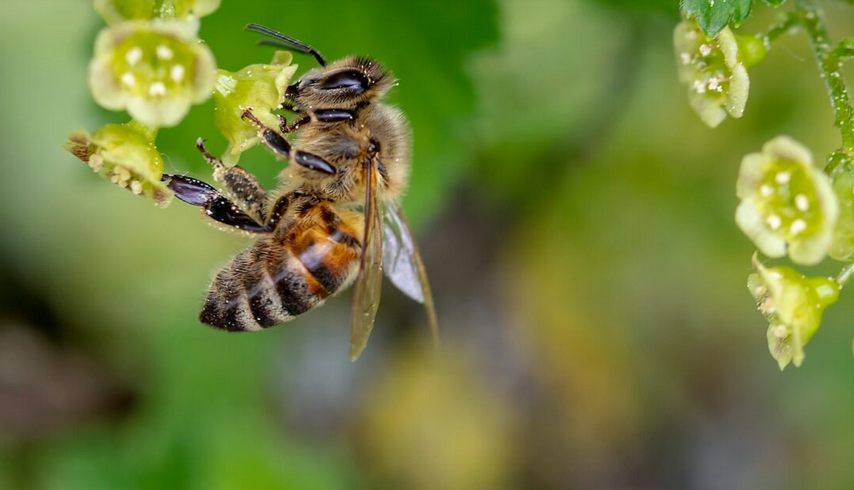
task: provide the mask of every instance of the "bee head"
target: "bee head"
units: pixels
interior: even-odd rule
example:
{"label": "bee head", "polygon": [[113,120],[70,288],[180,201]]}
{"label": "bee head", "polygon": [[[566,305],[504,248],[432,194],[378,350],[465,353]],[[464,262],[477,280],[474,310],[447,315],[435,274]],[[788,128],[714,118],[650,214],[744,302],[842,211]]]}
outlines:
{"label": "bee head", "polygon": [[271,38],[259,41],[259,45],[267,45],[283,49],[293,50],[313,55],[321,66],[308,72],[298,81],[287,88],[285,98],[304,110],[331,109],[355,109],[376,99],[382,98],[394,84],[396,80],[377,62],[366,58],[354,56],[342,59],[328,65],[322,55],[313,47],[276,31],[256,24],[248,24],[246,30],[260,33]]}
{"label": "bee head", "polygon": [[323,67],[316,68],[306,73],[300,80],[288,87],[285,97],[304,110],[332,108],[343,109],[354,109],[360,106],[383,97],[395,83],[395,79],[378,62],[362,57],[348,57]]}

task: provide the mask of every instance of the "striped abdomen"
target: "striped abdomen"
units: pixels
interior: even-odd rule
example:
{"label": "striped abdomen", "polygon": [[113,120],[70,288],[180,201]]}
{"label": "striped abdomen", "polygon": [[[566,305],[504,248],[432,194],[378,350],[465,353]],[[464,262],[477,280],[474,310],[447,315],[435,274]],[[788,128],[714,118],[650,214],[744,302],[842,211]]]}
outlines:
{"label": "striped abdomen", "polygon": [[282,220],[285,224],[273,234],[261,238],[252,246],[240,254],[215,277],[199,319],[204,323],[231,331],[257,330],[285,322],[316,306],[350,282],[357,272],[361,248],[355,230],[341,220],[327,204],[321,203],[297,211],[293,219]]}

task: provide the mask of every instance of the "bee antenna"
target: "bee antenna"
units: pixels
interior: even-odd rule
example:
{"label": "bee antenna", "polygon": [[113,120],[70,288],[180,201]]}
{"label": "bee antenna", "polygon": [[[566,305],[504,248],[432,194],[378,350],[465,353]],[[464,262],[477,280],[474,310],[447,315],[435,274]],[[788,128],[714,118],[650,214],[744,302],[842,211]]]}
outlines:
{"label": "bee antenna", "polygon": [[278,41],[273,41],[265,40],[259,41],[259,45],[265,45],[294,50],[307,54],[312,54],[321,66],[326,66],[327,64],[323,56],[314,48],[298,40],[289,37],[279,32],[263,26],[255,24],[249,24],[244,28],[248,31],[256,32],[270,37]]}

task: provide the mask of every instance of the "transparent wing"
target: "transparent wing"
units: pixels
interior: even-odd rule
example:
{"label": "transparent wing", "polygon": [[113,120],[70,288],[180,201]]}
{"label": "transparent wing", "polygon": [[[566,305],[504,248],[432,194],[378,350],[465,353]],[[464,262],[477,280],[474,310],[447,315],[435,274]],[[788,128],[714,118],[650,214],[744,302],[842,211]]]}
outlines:
{"label": "transparent wing", "polygon": [[399,205],[387,205],[383,211],[383,267],[386,275],[394,285],[408,296],[418,302],[424,304],[427,311],[429,324],[434,342],[438,344],[439,338],[437,321],[432,296],[425,269],[412,234],[402,210]]}
{"label": "transparent wing", "polygon": [[355,361],[360,356],[366,345],[372,330],[381,295],[383,246],[380,210],[376,198],[376,189],[377,177],[375,160],[370,160],[367,164],[365,170],[365,217],[360,266],[355,288],[352,310],[352,320],[350,350],[351,360]]}

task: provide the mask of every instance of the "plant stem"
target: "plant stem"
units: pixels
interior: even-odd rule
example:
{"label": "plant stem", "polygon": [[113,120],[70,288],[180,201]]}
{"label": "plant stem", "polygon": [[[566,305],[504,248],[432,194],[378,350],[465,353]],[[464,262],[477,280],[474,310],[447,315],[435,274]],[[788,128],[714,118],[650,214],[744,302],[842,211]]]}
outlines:
{"label": "plant stem", "polygon": [[766,49],[770,49],[772,42],[783,35],[787,34],[795,27],[800,24],[800,18],[796,15],[792,13],[787,13],[779,22],[771,27],[766,33],[758,35],[757,36],[763,43]]}
{"label": "plant stem", "polygon": [[854,273],[854,263],[849,263],[842,269],[837,277],[836,282],[839,284],[840,288],[844,286]]}
{"label": "plant stem", "polygon": [[848,89],[840,71],[841,63],[839,53],[831,46],[826,26],[813,0],[797,0],[796,9],[801,15],[801,22],[809,38],[822,78],[825,82],[831,101],[831,105],[835,115],[835,123],[841,134],[844,151],[850,155],[854,156],[854,111]]}

